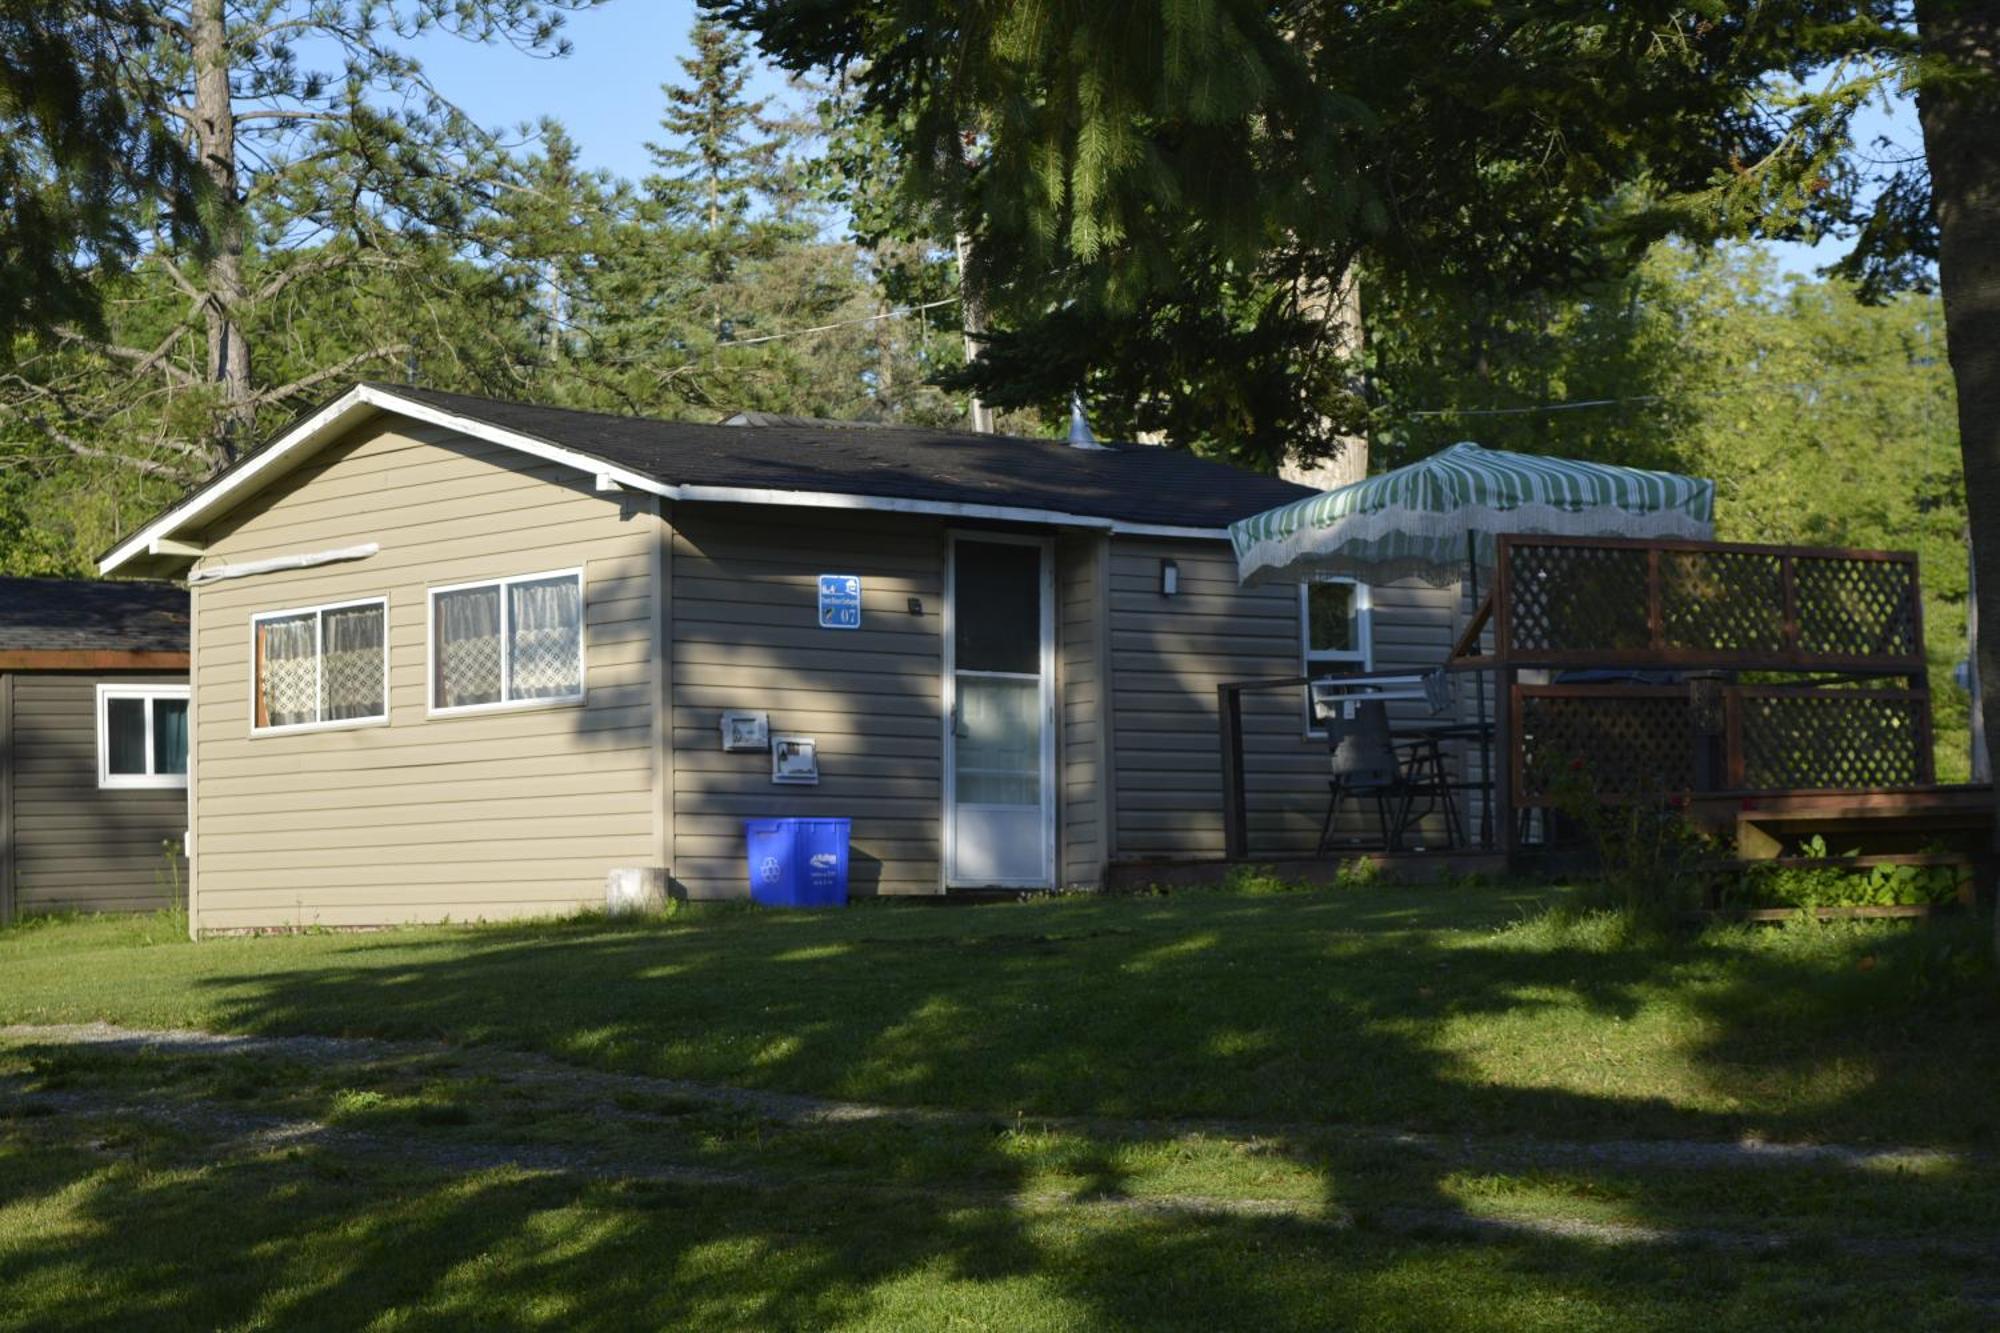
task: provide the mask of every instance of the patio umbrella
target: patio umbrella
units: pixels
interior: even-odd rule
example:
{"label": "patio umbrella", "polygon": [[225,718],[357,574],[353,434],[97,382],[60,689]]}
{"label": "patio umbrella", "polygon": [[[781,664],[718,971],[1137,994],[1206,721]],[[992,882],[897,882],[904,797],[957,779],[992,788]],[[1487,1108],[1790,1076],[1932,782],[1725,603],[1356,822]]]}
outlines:
{"label": "patio umbrella", "polygon": [[1493,563],[1495,535],[1506,533],[1705,540],[1713,537],[1714,481],[1676,474],[1488,449],[1466,441],[1402,468],[1294,502],[1231,524],[1241,583],[1259,583],[1320,573],[1349,575],[1373,584],[1414,577],[1443,587],[1467,573],[1468,553],[1482,566]]}

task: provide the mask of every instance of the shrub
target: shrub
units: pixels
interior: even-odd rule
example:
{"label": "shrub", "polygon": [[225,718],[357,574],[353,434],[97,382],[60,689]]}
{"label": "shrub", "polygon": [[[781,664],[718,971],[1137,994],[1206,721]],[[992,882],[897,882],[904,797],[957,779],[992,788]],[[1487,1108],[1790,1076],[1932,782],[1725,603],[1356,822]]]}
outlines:
{"label": "shrub", "polygon": [[1577,758],[1551,785],[1555,810],[1583,833],[1594,855],[1596,875],[1589,896],[1596,904],[1623,913],[1632,920],[1660,926],[1698,906],[1702,884],[1717,854],[1710,840],[1685,818],[1685,797],[1662,793],[1643,794],[1619,803],[1600,802],[1586,762]]}

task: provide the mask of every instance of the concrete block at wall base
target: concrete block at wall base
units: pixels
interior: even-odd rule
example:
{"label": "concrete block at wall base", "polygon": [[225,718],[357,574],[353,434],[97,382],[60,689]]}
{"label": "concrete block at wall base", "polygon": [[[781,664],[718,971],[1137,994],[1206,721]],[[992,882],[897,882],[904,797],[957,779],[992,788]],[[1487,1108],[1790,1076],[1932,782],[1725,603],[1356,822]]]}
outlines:
{"label": "concrete block at wall base", "polygon": [[657,914],[665,910],[670,890],[670,877],[667,867],[617,867],[608,872],[606,884],[606,909],[611,916],[627,916]]}

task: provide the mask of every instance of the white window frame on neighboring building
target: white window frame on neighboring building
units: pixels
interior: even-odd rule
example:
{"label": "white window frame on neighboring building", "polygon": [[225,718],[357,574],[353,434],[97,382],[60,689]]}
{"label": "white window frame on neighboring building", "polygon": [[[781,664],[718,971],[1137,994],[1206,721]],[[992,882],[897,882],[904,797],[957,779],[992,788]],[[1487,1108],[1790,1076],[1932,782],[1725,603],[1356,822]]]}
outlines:
{"label": "white window frame on neighboring building", "polygon": [[[249,719],[252,738],[386,725],[389,721],[389,604],[386,595],[254,613],[250,621],[249,659]],[[316,710],[322,706],[324,661],[324,621],[326,613],[369,606],[381,608],[383,623],[382,650],[382,712],[371,716],[259,727],[257,721],[262,682],[258,666],[257,638],[259,626],[264,622],[313,615],[315,630],[314,654],[315,674],[314,698]]]}
{"label": "white window frame on neighboring building", "polygon": [[[484,578],[427,589],[426,626],[426,699],[428,716],[445,717],[540,708],[583,706],[587,698],[587,584],[582,566],[493,578]],[[576,581],[578,602],[577,689],[569,695],[511,699],[513,660],[512,600],[507,591],[512,585],[566,578]],[[490,702],[443,707],[438,701],[439,670],[437,604],[440,595],[486,588],[498,589],[500,608],[501,699]]]}
{"label": "white window frame on neighboring building", "polygon": [[[1354,577],[1327,575],[1302,580],[1298,590],[1299,633],[1301,674],[1309,679],[1329,673],[1329,669],[1366,672],[1373,669],[1372,602],[1369,586]],[[1309,589],[1314,583],[1347,585],[1354,589],[1354,609],[1357,647],[1347,650],[1313,650],[1311,643]],[[1305,734],[1310,738],[1323,738],[1326,733],[1314,720],[1309,688],[1303,701]]]}
{"label": "white window frame on neighboring building", "polygon": [[[96,720],[98,771],[98,787],[104,789],[185,789],[188,785],[187,772],[162,774],[154,771],[156,760],[156,738],[154,732],[154,701],[161,698],[188,701],[191,693],[186,685],[99,683],[96,688]],[[113,774],[110,765],[109,703],[114,699],[143,701],[146,739],[144,750],[146,771],[142,773]]]}

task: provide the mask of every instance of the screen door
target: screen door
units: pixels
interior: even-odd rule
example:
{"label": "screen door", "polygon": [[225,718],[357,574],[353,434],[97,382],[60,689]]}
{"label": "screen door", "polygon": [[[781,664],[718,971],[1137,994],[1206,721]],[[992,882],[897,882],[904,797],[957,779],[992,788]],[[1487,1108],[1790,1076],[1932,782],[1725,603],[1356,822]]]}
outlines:
{"label": "screen door", "polygon": [[1053,851],[1051,623],[1046,549],[1043,543],[956,538],[952,544],[952,592],[949,748],[947,879],[953,886],[1047,887],[1051,882]]}

